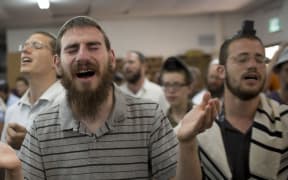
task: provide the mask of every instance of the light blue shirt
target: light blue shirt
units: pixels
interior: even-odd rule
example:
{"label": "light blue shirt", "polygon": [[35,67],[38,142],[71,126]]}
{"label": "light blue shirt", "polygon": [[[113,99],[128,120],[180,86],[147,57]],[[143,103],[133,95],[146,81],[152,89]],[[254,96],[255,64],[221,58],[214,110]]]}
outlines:
{"label": "light blue shirt", "polygon": [[13,105],[14,104],[19,101],[20,98],[15,95],[11,93],[10,93],[8,97],[7,101],[6,105],[7,103],[7,107],[9,107]]}

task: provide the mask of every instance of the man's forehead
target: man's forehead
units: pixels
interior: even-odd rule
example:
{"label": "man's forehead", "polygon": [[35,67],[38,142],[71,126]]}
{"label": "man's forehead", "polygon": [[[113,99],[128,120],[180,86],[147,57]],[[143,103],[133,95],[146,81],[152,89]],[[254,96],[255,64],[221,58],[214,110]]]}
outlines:
{"label": "man's forehead", "polygon": [[50,39],[48,37],[42,34],[36,33],[37,34],[32,34],[31,37],[30,35],[26,41],[27,42],[35,40],[41,41],[42,42],[47,41]]}
{"label": "man's forehead", "polygon": [[177,79],[184,80],[185,78],[185,74],[183,72],[179,71],[164,71],[163,74],[163,78],[168,76],[169,78],[174,77],[172,78]]}
{"label": "man's forehead", "polygon": [[[236,53],[251,52],[264,53],[265,51],[263,46],[258,40],[254,39],[242,38],[243,39],[238,39],[232,42],[228,48],[228,52],[231,53]],[[251,48],[252,47],[254,48]]]}
{"label": "man's forehead", "polygon": [[217,64],[212,64],[209,66],[208,73],[208,74],[217,73],[217,68],[220,66]]}
{"label": "man's forehead", "polygon": [[139,60],[139,59],[138,55],[134,52],[128,52],[126,56],[127,60]]}
{"label": "man's forehead", "polygon": [[84,27],[74,27],[67,30],[66,30],[61,39],[61,41],[66,40],[64,41],[71,40],[71,38],[77,39],[84,38],[89,38],[90,40],[95,39],[100,39],[100,38],[104,40],[104,36],[102,32],[97,28],[95,27],[86,26]]}

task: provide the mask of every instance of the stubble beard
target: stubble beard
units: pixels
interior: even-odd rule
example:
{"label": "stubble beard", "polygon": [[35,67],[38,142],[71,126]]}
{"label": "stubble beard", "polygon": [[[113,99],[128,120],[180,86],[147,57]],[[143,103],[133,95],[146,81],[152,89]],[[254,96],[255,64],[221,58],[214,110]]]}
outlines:
{"label": "stubble beard", "polygon": [[207,85],[207,90],[212,94],[210,95],[214,98],[221,98],[223,96],[224,88],[224,83],[222,84],[218,87],[212,87],[211,85]]}
{"label": "stubble beard", "polygon": [[231,93],[235,96],[239,98],[239,99],[244,101],[248,101],[256,97],[261,93],[264,88],[265,83],[265,79],[262,83],[258,90],[252,91],[248,91],[241,89],[240,85],[237,86],[233,85],[232,81],[229,74],[228,74],[226,70],[226,75],[225,82],[226,86]]}
{"label": "stubble beard", "polygon": [[125,75],[126,81],[131,84],[136,84],[141,78],[141,72],[139,69],[136,73],[129,77],[130,76]]}

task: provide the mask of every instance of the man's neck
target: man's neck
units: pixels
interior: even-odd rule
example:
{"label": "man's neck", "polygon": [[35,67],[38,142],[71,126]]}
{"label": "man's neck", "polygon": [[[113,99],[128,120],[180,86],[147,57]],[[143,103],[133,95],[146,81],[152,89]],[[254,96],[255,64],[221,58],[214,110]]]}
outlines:
{"label": "man's neck", "polygon": [[185,104],[183,103],[178,105],[172,106],[171,107],[171,111],[172,115],[174,118],[178,123],[182,120],[184,116],[187,112],[188,108],[188,102],[185,102]]}
{"label": "man's neck", "polygon": [[94,116],[94,118],[88,119],[83,119],[79,118],[82,123],[88,128],[90,132],[94,132],[98,129],[103,126],[104,123],[108,120],[109,116],[110,115],[112,110],[113,110],[114,100],[113,88],[110,88],[109,93],[109,94],[106,101],[101,105],[100,105],[97,115]]}
{"label": "man's neck", "polygon": [[128,89],[135,94],[137,94],[139,90],[143,87],[145,79],[145,77],[141,77],[137,82],[132,84],[133,83],[127,83]]}
{"label": "man's neck", "polygon": [[57,81],[56,76],[49,76],[43,77],[40,76],[36,77],[29,77],[29,89],[30,87],[29,96],[29,102],[32,104],[34,104],[41,96],[51,85]]}
{"label": "man's neck", "polygon": [[257,108],[260,102],[260,97],[259,95],[254,98],[250,100],[242,100],[235,96],[230,92],[227,90],[224,95],[224,103],[225,117],[233,127],[237,129],[243,133],[246,133],[248,129],[252,126]]}

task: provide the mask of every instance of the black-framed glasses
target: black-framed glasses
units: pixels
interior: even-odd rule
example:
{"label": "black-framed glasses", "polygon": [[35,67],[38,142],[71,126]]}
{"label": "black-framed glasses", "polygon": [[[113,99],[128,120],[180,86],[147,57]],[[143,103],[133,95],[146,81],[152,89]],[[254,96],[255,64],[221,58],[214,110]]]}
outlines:
{"label": "black-framed glasses", "polygon": [[167,90],[169,88],[176,90],[178,90],[183,87],[189,85],[186,83],[163,83],[162,86],[164,89],[165,90],[166,89]]}
{"label": "black-framed glasses", "polygon": [[36,41],[32,41],[30,42],[25,42],[24,44],[20,44],[19,47],[18,51],[19,50],[21,52],[27,47],[39,50],[40,49],[46,48],[49,49],[51,48],[47,45],[42,43],[43,42]]}

